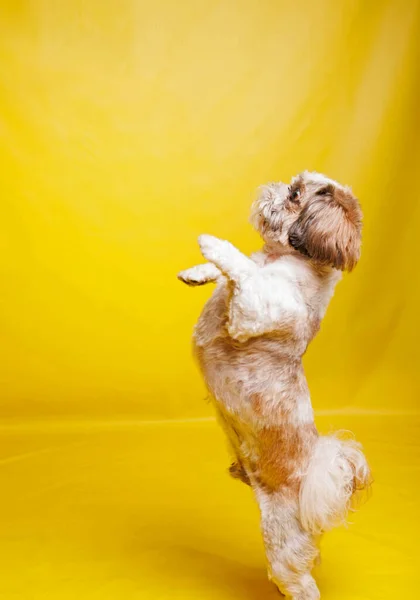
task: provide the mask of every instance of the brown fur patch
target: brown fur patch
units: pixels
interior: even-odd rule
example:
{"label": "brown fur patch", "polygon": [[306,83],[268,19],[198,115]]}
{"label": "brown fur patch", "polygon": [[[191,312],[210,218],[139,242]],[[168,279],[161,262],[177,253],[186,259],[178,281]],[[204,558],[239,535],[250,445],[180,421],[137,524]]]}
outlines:
{"label": "brown fur patch", "polygon": [[322,185],[316,189],[307,202],[300,215],[289,231],[289,242],[297,250],[322,264],[326,264],[338,269],[351,271],[358,261],[360,254],[362,215],[358,201],[348,189],[343,189],[330,185]]}
{"label": "brown fur patch", "polygon": [[252,408],[256,415],[261,416],[263,413],[264,398],[262,394],[258,393],[254,393],[251,397],[251,404]]}
{"label": "brown fur patch", "polygon": [[288,488],[297,492],[300,484],[300,477],[299,473],[303,464],[308,460],[309,454],[318,435],[314,424],[301,425],[297,428],[288,423],[283,426],[266,427],[261,430],[256,441],[259,458],[253,466],[254,474],[259,484],[265,491],[270,493],[278,491],[284,488]]}

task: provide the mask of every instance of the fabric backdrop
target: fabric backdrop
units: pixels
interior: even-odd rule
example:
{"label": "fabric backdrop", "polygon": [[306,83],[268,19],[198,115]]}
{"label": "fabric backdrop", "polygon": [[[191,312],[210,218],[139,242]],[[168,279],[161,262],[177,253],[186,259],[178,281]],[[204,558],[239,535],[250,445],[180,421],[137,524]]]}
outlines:
{"label": "fabric backdrop", "polygon": [[177,281],[176,272],[201,260],[196,239],[203,232],[227,238],[248,253],[262,244],[248,222],[249,206],[260,183],[288,178],[303,169],[317,170],[352,186],[365,211],[362,262],[339,285],[320,332],[304,359],[320,431],[351,429],[362,443],[374,472],[373,498],[351,521],[351,527],[338,529],[324,538],[322,567],[315,569],[323,600],[380,600],[419,598],[419,492],[420,439],[418,353],[420,292],[419,277],[420,202],[417,181],[420,164],[420,0],[215,0],[0,0],[0,532],[0,600],[277,600],[281,597],[267,579],[257,509],[248,488],[228,478],[229,456],[191,352],[190,333],[212,286],[191,290]]}
{"label": "fabric backdrop", "polygon": [[418,270],[420,217],[416,176],[419,165],[419,1],[401,2],[246,0],[208,2],[159,0],[153,3],[130,0],[52,2],[48,0],[8,0],[0,4],[0,125],[1,129],[0,312],[1,345],[0,350],[1,410],[3,417],[17,419],[75,416],[148,419],[198,417],[212,414],[190,350],[191,329],[211,288],[191,290],[177,282],[176,273],[200,260],[196,239],[202,231],[227,238],[248,253],[261,244],[248,222],[248,210],[257,186],[270,180],[287,180],[302,169],[317,170],[352,186],[362,204],[365,217],[363,257],[355,272],[340,284],[319,335],[308,351],[305,363],[316,409],[416,410],[419,391],[417,354],[420,296]]}

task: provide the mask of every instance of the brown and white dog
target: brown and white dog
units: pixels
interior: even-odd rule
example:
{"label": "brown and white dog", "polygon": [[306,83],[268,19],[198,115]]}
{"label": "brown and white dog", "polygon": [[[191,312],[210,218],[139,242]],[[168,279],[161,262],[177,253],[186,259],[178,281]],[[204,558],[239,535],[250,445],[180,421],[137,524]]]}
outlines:
{"label": "brown and white dog", "polygon": [[351,190],[318,173],[305,172],[292,179],[290,186],[277,182],[264,186],[252,210],[252,222],[265,242],[264,249],[248,258],[228,242],[208,235],[200,235],[199,242],[203,256],[210,262],[180,272],[179,278],[191,286],[217,281],[217,287],[200,316],[194,335],[195,351],[222,424],[227,434],[236,458],[230,473],[252,487],[259,506],[270,577],[285,595],[295,600],[316,600],[320,594],[310,571],[319,557],[319,539],[323,532],[344,521],[355,493],[370,484],[370,470],[358,443],[333,436],[318,436],[310,396],[302,364],[302,357],[317,332],[342,271],[353,269],[359,259],[361,239],[361,209]]}

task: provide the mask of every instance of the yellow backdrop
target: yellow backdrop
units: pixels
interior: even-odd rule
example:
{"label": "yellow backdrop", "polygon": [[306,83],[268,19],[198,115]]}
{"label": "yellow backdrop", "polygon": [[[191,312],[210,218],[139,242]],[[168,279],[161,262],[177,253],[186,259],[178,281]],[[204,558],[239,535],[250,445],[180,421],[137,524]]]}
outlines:
{"label": "yellow backdrop", "polygon": [[[244,251],[253,251],[261,243],[246,221],[256,186],[273,179],[286,179],[304,168],[318,170],[351,185],[361,201],[365,216],[363,257],[355,272],[340,284],[320,334],[307,354],[306,367],[315,406],[321,412],[416,413],[420,391],[417,359],[420,295],[418,271],[420,214],[417,177],[420,160],[419,115],[420,3],[416,0],[318,0],[227,0],[223,2],[108,0],[3,0],[0,4],[0,129],[1,133],[0,306],[0,370],[2,427],[32,427],[34,423],[115,422],[167,420],[210,416],[212,412],[190,352],[190,331],[211,288],[191,290],[177,282],[176,273],[200,260],[196,239],[202,231],[228,238]],[[5,457],[50,444],[14,436],[5,443]],[[7,485],[15,482],[17,496],[26,484],[16,483],[12,468]],[[54,598],[68,597],[58,583]],[[124,590],[116,587],[109,597],[121,598]],[[46,458],[43,473],[53,468]],[[374,419],[367,430],[380,427]]]}
{"label": "yellow backdrop", "polygon": [[201,231],[227,237],[247,252],[260,244],[247,222],[249,205],[256,187],[265,181],[289,177],[304,168],[320,170],[352,186],[363,204],[365,219],[363,259],[354,275],[340,286],[320,336],[308,355],[307,366],[316,405],[322,408],[353,406],[395,408],[414,408],[418,392],[415,353],[420,297],[415,265],[418,258],[419,196],[413,178],[419,163],[418,94],[418,2],[256,2],[113,2],[2,2],[1,41],[2,214],[1,225],[1,372],[3,409],[9,416],[134,414],[151,417],[210,414],[203,401],[204,390],[189,354],[190,331],[209,290],[188,291],[175,280],[176,272],[200,259],[195,239]]}

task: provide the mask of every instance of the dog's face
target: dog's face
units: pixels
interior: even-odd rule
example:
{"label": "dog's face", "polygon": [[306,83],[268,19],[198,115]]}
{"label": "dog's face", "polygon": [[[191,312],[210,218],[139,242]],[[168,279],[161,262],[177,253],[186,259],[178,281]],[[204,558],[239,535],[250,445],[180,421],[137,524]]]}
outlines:
{"label": "dog's face", "polygon": [[362,219],[362,213],[358,202],[349,189],[323,175],[306,171],[293,178],[290,185],[282,183],[271,183],[261,187],[261,192],[252,209],[251,221],[266,242],[271,246],[288,246],[323,265],[327,265],[342,270],[352,270],[358,261],[360,254]]}

